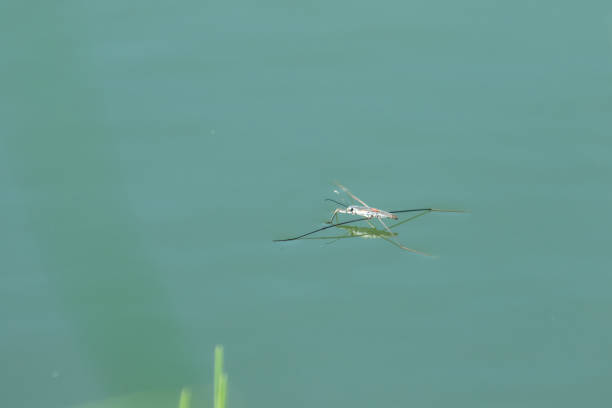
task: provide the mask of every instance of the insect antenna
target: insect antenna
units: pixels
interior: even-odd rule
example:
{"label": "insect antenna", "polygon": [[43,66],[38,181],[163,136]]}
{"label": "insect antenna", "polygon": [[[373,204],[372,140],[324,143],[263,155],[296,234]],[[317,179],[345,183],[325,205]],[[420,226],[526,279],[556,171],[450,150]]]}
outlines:
{"label": "insect antenna", "polygon": [[340,205],[344,207],[348,207],[348,205],[338,201],[337,201],[333,199],[327,198],[323,200],[328,201],[330,201]]}

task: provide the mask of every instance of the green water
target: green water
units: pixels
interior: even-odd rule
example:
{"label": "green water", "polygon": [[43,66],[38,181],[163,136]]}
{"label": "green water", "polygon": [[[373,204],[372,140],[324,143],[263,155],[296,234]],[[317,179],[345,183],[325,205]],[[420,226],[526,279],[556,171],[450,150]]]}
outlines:
{"label": "green water", "polygon": [[[211,387],[214,344],[224,344],[229,384],[228,406],[259,407],[606,407],[612,405],[612,295],[612,258],[610,254],[612,150],[612,6],[607,2],[453,2],[327,2],[318,0],[291,4],[280,2],[43,2],[35,6],[12,1],[2,12],[0,171],[2,226],[0,230],[0,405],[10,407],[70,407],[132,395],[177,394],[183,385]],[[410,254],[380,239],[345,238],[334,243],[316,240],[277,244],[270,241],[309,231],[328,219],[334,207],[324,201],[337,179],[370,204],[387,210],[427,206],[468,209],[470,214],[430,214],[398,227],[398,239],[409,247],[439,255],[436,259]]]}

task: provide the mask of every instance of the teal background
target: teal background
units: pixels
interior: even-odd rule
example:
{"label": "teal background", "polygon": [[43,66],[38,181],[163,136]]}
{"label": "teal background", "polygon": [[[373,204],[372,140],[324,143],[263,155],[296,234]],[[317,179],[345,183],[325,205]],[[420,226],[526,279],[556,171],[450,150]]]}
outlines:
{"label": "teal background", "polygon": [[[407,407],[607,407],[612,405],[612,296],[612,258],[610,254],[612,150],[612,7],[609,2],[379,1],[207,2],[8,2],[1,13],[0,180],[0,405],[14,407],[67,407],[139,393],[177,392],[184,385],[210,386],[214,344],[225,345],[230,406],[259,407]],[[435,260],[402,251],[381,240],[347,239],[328,245],[322,241],[270,242],[314,229],[334,210],[327,202],[337,179],[370,204],[387,210],[426,206],[469,209],[469,214],[431,214],[397,228],[400,240],[407,246],[438,255]]]}

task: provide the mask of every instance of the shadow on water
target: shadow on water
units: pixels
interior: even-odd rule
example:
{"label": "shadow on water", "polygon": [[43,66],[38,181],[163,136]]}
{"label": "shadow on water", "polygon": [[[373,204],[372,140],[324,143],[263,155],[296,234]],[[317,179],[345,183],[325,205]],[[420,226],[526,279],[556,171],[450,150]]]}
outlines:
{"label": "shadow on water", "polygon": [[[371,220],[362,219],[370,225],[370,227],[366,227],[342,225],[337,225],[336,227],[346,232],[342,235],[330,235],[318,237],[306,237],[301,239],[312,240],[331,240],[330,244],[339,239],[354,238],[382,239],[400,248],[402,247],[393,238],[399,235],[397,232],[388,231],[383,229],[379,229],[375,227]],[[423,212],[393,224],[389,225],[389,229],[395,228],[403,224],[413,220],[431,212],[432,211],[423,211]]]}

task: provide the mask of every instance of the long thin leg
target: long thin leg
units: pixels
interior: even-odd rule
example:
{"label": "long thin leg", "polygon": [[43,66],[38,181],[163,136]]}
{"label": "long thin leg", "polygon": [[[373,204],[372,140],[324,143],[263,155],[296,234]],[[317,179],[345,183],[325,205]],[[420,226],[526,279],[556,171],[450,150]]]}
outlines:
{"label": "long thin leg", "polygon": [[297,240],[307,236],[315,233],[321,231],[340,226],[340,225],[344,225],[357,222],[364,221],[364,218],[356,218],[358,219],[354,219],[337,223],[335,224],[328,225],[300,235],[292,238],[282,239],[273,240],[273,242],[283,242]]}
{"label": "long thin leg", "polygon": [[454,213],[465,213],[470,212],[465,210],[448,209],[426,208],[420,208],[418,209],[399,210],[387,211],[392,214],[403,213],[411,212],[426,211]]}
{"label": "long thin leg", "polygon": [[[391,241],[396,244],[396,245],[402,249],[415,253],[427,256],[431,256],[433,255],[429,254],[410,248],[404,246],[396,240],[393,238],[388,238],[382,237],[385,239]],[[378,219],[385,229],[393,236],[393,232],[390,229],[384,222],[381,218],[378,218]]]}
{"label": "long thin leg", "polygon": [[334,218],[336,217],[338,210],[339,209],[335,209],[332,214],[330,221],[327,223],[332,224],[334,223]]}
{"label": "long thin leg", "polygon": [[332,215],[331,219],[329,223],[332,224],[334,223],[334,217],[336,220],[338,219],[337,214],[340,213],[345,213],[346,211],[336,208],[338,209],[335,209]]}
{"label": "long thin leg", "polygon": [[400,225],[413,220],[427,214],[431,212],[432,211],[426,210],[425,211],[401,221],[394,224],[389,227],[390,229],[393,228],[394,228]]}

